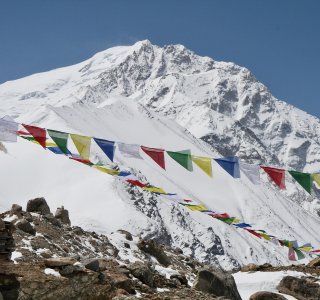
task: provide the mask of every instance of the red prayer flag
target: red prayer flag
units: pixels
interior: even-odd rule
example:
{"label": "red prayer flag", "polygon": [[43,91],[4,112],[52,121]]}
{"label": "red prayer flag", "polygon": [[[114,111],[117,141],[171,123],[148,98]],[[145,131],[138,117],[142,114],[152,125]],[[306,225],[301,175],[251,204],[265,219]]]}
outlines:
{"label": "red prayer flag", "polygon": [[46,148],[46,130],[43,128],[38,127],[24,124],[22,124],[26,129],[34,138],[43,148]]}
{"label": "red prayer flag", "polygon": [[161,168],[165,169],[164,151],[163,149],[152,148],[144,147],[146,146],[141,146],[141,149],[157,163]]}
{"label": "red prayer flag", "polygon": [[244,228],[246,230],[252,234],[259,238],[261,238],[261,235],[255,231],[250,229]]}
{"label": "red prayer flag", "polygon": [[125,180],[128,182],[132,184],[140,187],[144,187],[148,185],[146,184],[145,184],[137,180]]}
{"label": "red prayer flag", "polygon": [[276,184],[280,189],[286,189],[285,182],[285,170],[283,169],[274,168],[263,166],[260,167],[270,176],[270,177]]}
{"label": "red prayer flag", "polygon": [[219,218],[218,219],[220,218],[223,219],[230,218],[230,217],[227,213],[219,214],[211,213],[213,214],[209,214],[209,216],[211,216],[215,218]]}
{"label": "red prayer flag", "polygon": [[76,157],[70,157],[68,158],[82,163],[88,165],[93,165],[93,163],[89,160]]}

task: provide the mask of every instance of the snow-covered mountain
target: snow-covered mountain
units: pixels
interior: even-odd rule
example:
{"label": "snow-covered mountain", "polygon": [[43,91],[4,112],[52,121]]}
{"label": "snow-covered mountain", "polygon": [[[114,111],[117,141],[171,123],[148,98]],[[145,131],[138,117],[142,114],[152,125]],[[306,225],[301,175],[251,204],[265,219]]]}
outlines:
{"label": "snow-covered mountain", "polygon": [[[256,80],[249,70],[231,63],[218,62],[206,57],[201,57],[180,45],[172,45],[161,48],[145,40],[130,46],[124,46],[108,49],[79,64],[0,84],[0,115],[9,114],[19,121],[54,129],[175,151],[189,149],[195,154],[216,157],[228,155],[236,155],[249,162],[292,168],[300,171],[317,172],[320,159],[320,120],[290,105],[275,99],[264,85]],[[103,232],[124,228],[138,235],[155,239],[179,247],[200,260],[216,264],[229,269],[251,262],[259,263],[288,264],[286,250],[196,212],[190,212],[158,197],[128,186],[119,180],[45,151],[33,144],[20,139],[17,144],[5,144],[9,154],[0,153],[1,203],[3,208],[15,201],[23,204],[27,199],[44,195],[51,206],[63,204],[74,213],[74,223]],[[201,170],[194,168],[194,172],[187,171],[166,155],[167,171],[160,169],[148,156],[141,153],[145,160],[128,159],[117,152],[115,161],[123,168],[131,168],[138,174],[143,174],[152,184],[206,204],[209,208],[227,212],[268,231],[281,238],[296,239],[300,242],[310,242],[316,247],[320,247],[318,236],[319,220],[318,212],[320,205],[316,198],[310,196],[288,177],[288,191],[279,191],[262,172],[263,185],[255,186],[244,176],[236,181],[215,163],[213,167],[214,179],[207,177]]]}

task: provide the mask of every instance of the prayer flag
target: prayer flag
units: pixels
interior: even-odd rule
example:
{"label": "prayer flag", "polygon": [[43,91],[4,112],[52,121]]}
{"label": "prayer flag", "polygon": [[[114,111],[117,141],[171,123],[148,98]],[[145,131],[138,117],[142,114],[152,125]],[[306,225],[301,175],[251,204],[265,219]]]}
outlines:
{"label": "prayer flag", "polygon": [[140,145],[135,144],[131,144],[121,143],[117,142],[118,148],[121,154],[126,157],[133,158],[142,159],[142,158],[139,152],[140,146]]}
{"label": "prayer flag", "polygon": [[294,261],[296,261],[295,252],[293,248],[289,248],[288,255],[289,260]]}
{"label": "prayer flag", "polygon": [[19,124],[14,121],[10,116],[4,116],[4,117],[0,119],[0,141],[7,142],[17,142],[17,133]]}
{"label": "prayer flag", "polygon": [[237,224],[233,224],[233,225],[239,227],[240,228],[253,227],[249,224],[245,223],[241,223]]}
{"label": "prayer flag", "polygon": [[239,162],[237,157],[227,157],[223,158],[215,159],[216,162],[227,172],[233,177],[236,178],[240,178]]}
{"label": "prayer flag", "polygon": [[99,166],[92,166],[96,169],[102,172],[107,173],[111,175],[118,175],[120,172],[116,170],[106,168]]}
{"label": "prayer flag", "polygon": [[93,164],[90,160],[77,157],[76,157],[72,156],[74,157],[69,157],[69,159],[77,161],[87,165],[92,166]]}
{"label": "prayer flag", "polygon": [[319,190],[320,186],[320,174],[316,173],[314,174],[311,175],[311,176],[314,182],[316,182],[316,186]]}
{"label": "prayer flag", "polygon": [[310,194],[311,194],[312,184],[312,179],[311,174],[306,173],[302,173],[295,171],[288,171],[293,178]]}
{"label": "prayer flag", "polygon": [[192,155],[191,158],[194,163],[200,168],[210,177],[212,177],[212,167],[211,158],[207,157],[197,156]]}
{"label": "prayer flag", "polygon": [[133,180],[129,179],[127,180],[125,180],[133,185],[139,186],[140,187],[144,187],[148,185],[141,182],[138,180]]}
{"label": "prayer flag", "polygon": [[94,139],[97,144],[107,156],[113,163],[115,147],[115,142],[102,139],[94,138]]}
{"label": "prayer flag", "polygon": [[67,148],[68,136],[69,134],[67,133],[53,130],[47,129],[47,131],[48,133],[51,138],[65,155],[71,154]]}
{"label": "prayer flag", "polygon": [[24,124],[23,125],[26,129],[34,138],[45,150],[46,147],[46,130],[43,128],[38,127]]}
{"label": "prayer flag", "polygon": [[162,188],[151,186],[146,186],[142,188],[144,189],[142,190],[144,190],[155,193],[162,194],[166,194],[166,193]]}
{"label": "prayer flag", "polygon": [[180,152],[167,151],[167,154],[178,163],[182,166],[189,171],[191,171],[193,170],[191,156],[189,153],[183,153],[182,151]]}
{"label": "prayer flag", "polygon": [[297,254],[298,260],[306,258],[305,257],[305,255],[299,250],[295,248],[293,248],[296,254]]}
{"label": "prayer flag", "polygon": [[286,189],[285,182],[285,170],[283,169],[274,168],[270,167],[262,166],[261,167],[269,176],[280,189]]}
{"label": "prayer flag", "polygon": [[78,135],[76,134],[70,134],[72,140],[78,151],[81,158],[85,160],[89,160],[90,155],[91,137]]}
{"label": "prayer flag", "polygon": [[163,149],[152,148],[144,147],[146,146],[141,146],[141,149],[150,157],[162,168],[165,169],[164,151]]}
{"label": "prayer flag", "polygon": [[240,164],[239,164],[241,172],[243,172],[246,176],[253,184],[258,185],[260,184],[260,167],[257,165],[248,164],[241,161],[240,160]]}

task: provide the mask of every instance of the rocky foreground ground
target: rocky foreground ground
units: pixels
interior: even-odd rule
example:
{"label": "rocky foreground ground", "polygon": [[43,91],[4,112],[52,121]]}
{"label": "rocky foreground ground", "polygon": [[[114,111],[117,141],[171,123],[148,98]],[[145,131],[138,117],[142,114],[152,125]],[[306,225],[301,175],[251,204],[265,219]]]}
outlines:
{"label": "rocky foreground ground", "polygon": [[[189,257],[184,255],[180,249],[174,249],[135,237],[125,230],[119,230],[107,236],[84,230],[76,226],[71,226],[68,211],[60,207],[53,216],[44,198],[29,200],[25,212],[19,205],[13,204],[11,211],[0,214],[0,299],[105,299],[122,300],[137,299],[220,299],[241,300],[234,279],[230,273],[204,265]],[[249,265],[243,268],[245,272],[291,270],[303,272],[310,275],[301,278],[286,276],[278,286],[279,292],[291,295],[299,299],[320,300],[320,286],[317,280],[320,274],[320,261],[316,260],[307,266],[275,267],[268,265],[261,266]],[[261,291],[251,296],[252,300],[286,299],[280,295]]]}

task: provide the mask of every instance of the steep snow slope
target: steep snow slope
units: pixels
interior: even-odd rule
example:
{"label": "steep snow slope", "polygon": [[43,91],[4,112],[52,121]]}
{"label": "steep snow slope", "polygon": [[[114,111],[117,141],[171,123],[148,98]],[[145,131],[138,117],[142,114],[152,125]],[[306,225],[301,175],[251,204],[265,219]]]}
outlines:
{"label": "steep snow slope", "polygon": [[[182,46],[168,46],[163,49],[144,41],[129,47],[118,47],[109,49],[78,65],[31,76],[0,85],[0,113],[14,115],[18,121],[35,124],[54,129],[80,133],[117,141],[140,144],[174,151],[189,149],[195,154],[215,157],[227,154],[236,154],[256,162],[260,161],[315,170],[318,159],[318,120],[294,108],[274,99],[262,84],[257,82],[247,70],[230,63],[222,63],[197,56]],[[5,207],[14,201],[22,204],[30,198],[42,195],[47,198],[51,206],[63,204],[74,212],[74,223],[99,231],[112,231],[121,227],[147,237],[151,237],[182,248],[186,253],[195,255],[198,259],[231,268],[248,262],[282,264],[288,263],[286,250],[255,238],[246,233],[196,212],[189,212],[161,198],[128,186],[119,180],[62,157],[56,156],[29,142],[19,140],[18,144],[6,144],[9,154],[0,153],[1,205]],[[116,160],[122,168],[132,167],[135,172],[140,171],[153,184],[206,204],[209,208],[229,213],[268,231],[281,238],[297,239],[301,242],[312,242],[316,248],[320,246],[317,233],[318,217],[302,209],[301,203],[316,212],[317,203],[292,181],[288,181],[288,192],[282,193],[270,183],[264,173],[262,186],[253,186],[244,176],[239,180],[235,180],[213,162],[214,180],[195,167],[193,172],[188,172],[166,155],[167,171],[162,170],[142,152],[143,160],[127,159],[117,153]],[[309,147],[300,146],[308,141]],[[93,149],[98,156],[99,149]]]}

